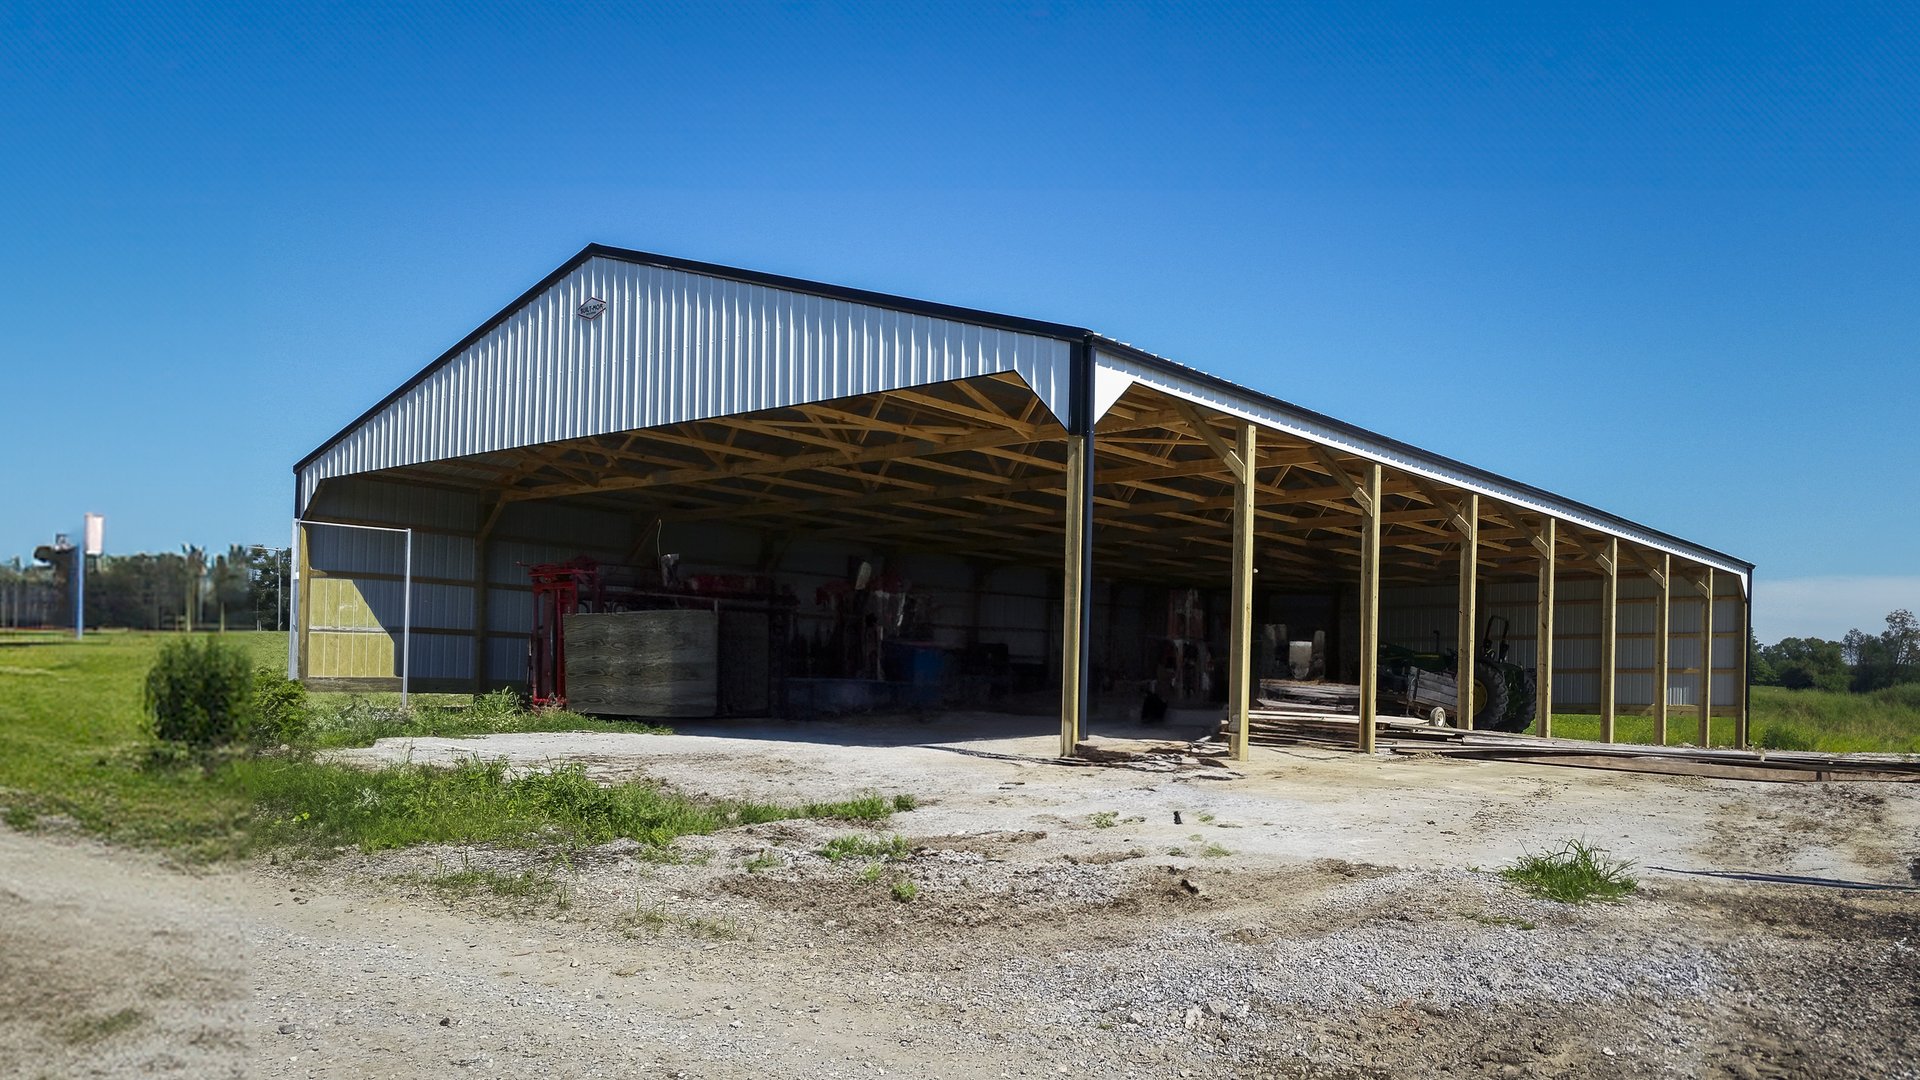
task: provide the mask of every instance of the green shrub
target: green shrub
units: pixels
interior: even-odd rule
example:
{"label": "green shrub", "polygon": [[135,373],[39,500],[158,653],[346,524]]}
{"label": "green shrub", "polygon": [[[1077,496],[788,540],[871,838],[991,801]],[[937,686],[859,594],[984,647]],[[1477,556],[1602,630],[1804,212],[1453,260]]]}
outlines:
{"label": "green shrub", "polygon": [[247,735],[252,741],[262,744],[289,744],[302,742],[308,737],[311,722],[306,688],[298,682],[287,678],[279,671],[269,668],[258,668],[254,674],[252,689],[253,716]]}
{"label": "green shrub", "polygon": [[169,641],[162,646],[145,680],[144,703],[155,737],[176,746],[202,751],[229,745],[247,734],[253,718],[253,677],[251,656],[245,648],[210,636],[197,642],[190,637]]}

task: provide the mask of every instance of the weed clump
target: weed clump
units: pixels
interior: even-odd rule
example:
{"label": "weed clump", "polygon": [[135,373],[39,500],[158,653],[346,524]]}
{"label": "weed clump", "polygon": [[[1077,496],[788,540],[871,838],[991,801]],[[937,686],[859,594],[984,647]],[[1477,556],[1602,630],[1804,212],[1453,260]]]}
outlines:
{"label": "weed clump", "polygon": [[1618,901],[1638,890],[1638,883],[1630,874],[1632,862],[1611,859],[1605,851],[1578,840],[1567,840],[1556,850],[1524,856],[1499,872],[1502,878],[1539,897],[1570,904],[1592,901]]}
{"label": "weed clump", "polygon": [[252,659],[244,648],[210,637],[197,641],[189,637],[164,642],[146,676],[143,701],[154,735],[167,744],[202,753],[228,745],[246,736],[254,718]]}
{"label": "weed clump", "polygon": [[252,715],[247,734],[251,741],[260,744],[299,744],[308,738],[311,721],[307,691],[304,685],[271,668],[257,668],[254,673],[251,692],[252,700]]}

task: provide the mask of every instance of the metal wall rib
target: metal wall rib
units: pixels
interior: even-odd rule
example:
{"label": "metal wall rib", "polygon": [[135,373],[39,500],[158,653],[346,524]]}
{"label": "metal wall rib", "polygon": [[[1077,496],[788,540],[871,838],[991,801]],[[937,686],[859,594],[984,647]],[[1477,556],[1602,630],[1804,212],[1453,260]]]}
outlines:
{"label": "metal wall rib", "polygon": [[[467,455],[1005,372],[1019,373],[1057,416],[1066,401],[1070,344],[1062,340],[682,271],[594,256],[311,462],[298,477],[302,509],[323,479]],[[590,321],[577,313],[590,297],[606,301],[605,313]]]}

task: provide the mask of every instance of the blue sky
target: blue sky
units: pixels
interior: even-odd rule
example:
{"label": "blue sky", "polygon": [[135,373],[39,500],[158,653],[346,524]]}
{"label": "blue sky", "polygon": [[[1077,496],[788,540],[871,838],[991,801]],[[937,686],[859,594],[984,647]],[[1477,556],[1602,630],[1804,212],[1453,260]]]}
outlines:
{"label": "blue sky", "polygon": [[290,5],[11,5],[0,6],[0,446],[0,558],[25,553],[90,510],[107,514],[110,551],[284,538],[293,462],[584,244],[597,241],[1085,325],[1295,401],[1756,561],[1762,638],[1876,627],[1892,606],[1919,606],[1920,26],[1908,4],[1371,6],[761,4],[654,9],[616,5],[294,10]]}

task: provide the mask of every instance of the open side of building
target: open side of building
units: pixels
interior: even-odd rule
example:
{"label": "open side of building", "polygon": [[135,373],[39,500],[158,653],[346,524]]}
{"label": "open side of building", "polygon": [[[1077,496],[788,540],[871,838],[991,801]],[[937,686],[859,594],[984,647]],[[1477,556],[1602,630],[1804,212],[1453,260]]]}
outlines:
{"label": "open side of building", "polygon": [[[753,673],[751,693],[719,693],[713,713],[805,714],[846,689],[831,680],[932,684],[918,704],[1042,697],[1058,701],[1063,753],[1104,715],[1139,712],[1144,691],[1225,708],[1241,753],[1258,681],[1292,637],[1322,640],[1324,673],[1359,685],[1359,745],[1371,748],[1381,645],[1458,651],[1459,685],[1470,689],[1488,625],[1509,626],[1510,659],[1537,671],[1536,731],[1550,735],[1553,712],[1595,712],[1608,739],[1621,712],[1650,713],[1661,740],[1675,710],[1706,733],[1714,715],[1733,720],[1733,742],[1745,745],[1751,563],[1214,378],[1078,327],[1021,319],[637,252],[590,245],[296,466],[296,669],[316,687],[388,686],[404,668],[419,690],[464,691],[527,685],[538,638],[531,566],[578,560],[637,569],[625,595],[717,614],[722,668]],[[402,574],[393,532],[410,529],[412,563]]]}

